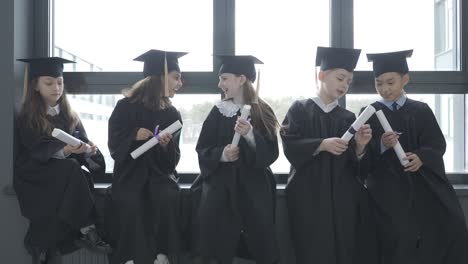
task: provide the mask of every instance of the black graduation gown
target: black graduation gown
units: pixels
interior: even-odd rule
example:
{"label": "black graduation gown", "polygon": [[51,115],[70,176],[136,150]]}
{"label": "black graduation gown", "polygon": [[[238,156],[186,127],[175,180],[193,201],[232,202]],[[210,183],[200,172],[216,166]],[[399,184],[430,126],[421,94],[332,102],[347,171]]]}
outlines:
{"label": "black graduation gown", "polygon": [[110,234],[114,250],[111,263],[121,264],[128,260],[134,260],[134,264],[152,264],[158,253],[175,254],[179,252],[181,246],[180,231],[180,209],[180,191],[177,180],[176,166],[180,158],[180,152],[178,144],[180,136],[180,131],[174,134],[172,139],[165,149],[159,144],[149,150],[136,159],[131,158],[130,153],[146,141],[134,141],[138,128],[145,128],[152,131],[158,124],[161,131],[176,121],[181,119],[179,112],[173,106],[157,111],[147,110],[141,103],[132,103],[129,98],[124,98],[117,103],[109,120],[109,130],[108,145],[112,156],[115,161],[113,174],[112,193],[112,209],[113,213]]}
{"label": "black graduation gown", "polygon": [[[221,162],[220,160],[225,146],[231,143],[234,133],[234,127],[238,116],[224,117],[215,105],[204,122],[196,148],[198,155],[201,173],[193,186],[200,186],[201,195],[193,231],[192,248],[195,255],[215,258],[224,263],[231,263],[237,249],[242,232],[251,257],[259,264],[271,264],[279,259],[274,223],[274,212],[275,184],[272,173],[269,167],[278,157],[278,147],[276,138],[270,139],[260,134],[254,127],[253,131],[257,147],[253,150],[242,136],[239,143],[240,151],[239,159],[234,162]],[[240,115],[240,111],[236,114]]]}
{"label": "black graduation gown", "polygon": [[287,202],[292,240],[298,264],[323,263],[332,264],[355,263],[376,263],[376,250],[372,250],[375,243],[375,231],[372,224],[368,195],[358,176],[359,163],[355,155],[354,140],[350,141],[350,147],[341,155],[337,156],[327,152],[323,151],[316,155],[313,154],[325,138],[336,137],[341,137],[355,119],[355,115],[351,112],[338,106],[326,114],[311,98],[295,102],[289,109],[281,130],[284,152],[291,165],[291,170],[286,188]]}
{"label": "black graduation gown", "polygon": [[381,136],[384,132],[376,116],[371,117],[369,123],[373,129],[373,138],[370,145],[371,155],[368,155],[371,166],[367,181],[367,185],[377,207],[376,214],[378,222],[384,264],[404,264],[408,263],[439,264],[467,263],[468,239],[463,213],[456,195],[451,184],[446,177],[443,159],[446,146],[444,137],[431,110],[427,104],[408,98],[405,104],[398,111],[392,111],[382,104],[378,102],[372,104],[377,110],[382,109],[394,131],[402,132],[399,141],[405,152],[412,152],[418,155],[423,163],[422,167],[416,172],[404,172],[402,167],[393,149],[389,149],[381,154],[380,146]]}
{"label": "black graduation gown", "polygon": [[[14,176],[14,186],[23,216],[30,220],[30,225],[24,241],[27,246],[39,246],[42,250],[59,248],[64,254],[73,249],[72,242],[77,235],[76,231],[80,228],[93,223],[92,214],[94,203],[92,195],[93,185],[92,176],[105,174],[105,161],[101,153],[85,158],[85,154],[73,154],[64,159],[57,159],[51,156],[67,145],[50,135],[40,134],[26,127],[20,117],[16,123],[17,136],[16,141],[18,151],[15,159]],[[89,142],[81,122],[70,132],[63,114],[52,117],[48,117],[53,125],[71,134],[85,142]],[[81,169],[83,164],[91,174]]]}

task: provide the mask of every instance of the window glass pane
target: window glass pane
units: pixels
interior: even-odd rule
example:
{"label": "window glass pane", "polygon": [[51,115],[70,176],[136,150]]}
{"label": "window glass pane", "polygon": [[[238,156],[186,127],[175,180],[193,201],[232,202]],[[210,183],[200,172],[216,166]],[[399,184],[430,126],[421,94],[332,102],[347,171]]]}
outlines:
{"label": "window glass pane", "polygon": [[408,60],[410,70],[459,70],[459,36],[457,22],[457,0],[417,0],[413,1],[401,0],[354,0],[354,47],[363,49],[363,55],[358,63],[357,70],[371,70],[372,65],[365,58],[365,53],[397,51],[397,50],[414,49],[413,57]]}
{"label": "window glass pane", "polygon": [[[274,98],[268,96],[263,98],[271,107],[274,111],[279,122],[282,123],[288,111],[290,106],[292,105],[294,101],[300,99],[306,98],[302,96],[299,97],[285,96]],[[278,133],[279,156],[277,160],[272,164],[271,168],[274,173],[283,173],[287,174],[290,170],[290,163],[286,158],[283,151],[282,141]]]}
{"label": "window glass pane", "polygon": [[[178,94],[172,100],[174,106],[180,111],[183,121],[183,127],[180,141],[181,159],[177,168],[179,173],[199,173],[198,158],[195,148],[203,122],[213,106],[215,101],[220,99],[220,95],[212,94],[193,95],[183,94]],[[89,139],[97,145],[105,158],[106,162],[106,172],[112,172],[114,163],[107,146],[108,134],[108,120],[118,100],[124,97],[120,94],[114,95],[87,95],[81,94],[79,95],[68,95],[69,100],[72,107],[79,115],[88,135]]]}
{"label": "window glass pane", "polygon": [[64,70],[71,71],[142,71],[142,62],[134,62],[133,59],[149,49],[160,49],[190,52],[187,56],[180,59],[182,71],[212,71],[213,13],[213,0],[173,0],[169,1],[155,0],[135,0],[131,1],[115,0],[54,0],[54,19],[53,46],[54,55],[77,61],[75,67],[68,64]]}
{"label": "window glass pane", "polygon": [[124,97],[120,94],[112,95],[95,95],[82,94],[78,95],[67,95],[73,110],[77,112],[81,120],[89,138],[99,149],[105,158],[106,164],[106,172],[112,172],[114,162],[110,155],[107,144],[108,134],[108,121],[113,110],[118,100]]}
{"label": "window glass pane", "polygon": [[[329,0],[304,1],[300,0],[277,1],[265,0],[236,0],[236,54],[242,55],[247,54],[255,55],[265,64],[261,66],[261,89],[263,95],[267,94],[273,97],[282,97],[288,95],[304,95],[309,96],[313,93],[315,85],[314,72],[316,46],[329,46]],[[244,19],[255,17],[255,22],[251,19]]]}
{"label": "window glass pane", "polygon": [[221,96],[218,94],[177,94],[172,100],[174,106],[180,111],[183,121],[183,128],[180,141],[181,160],[179,162],[177,169],[178,173],[199,173],[198,156],[196,150],[196,146],[203,123],[208,114],[214,105],[216,101],[220,100]]}
{"label": "window glass pane", "polygon": [[[467,172],[464,151],[466,133],[465,130],[465,114],[464,95],[454,94],[408,94],[409,98],[427,103],[434,113],[445,138],[447,146],[444,157],[445,167],[447,172],[452,172],[456,173]],[[375,94],[351,94],[346,96],[346,101],[347,109],[357,114],[361,108],[379,99],[379,97]]]}
{"label": "window glass pane", "polygon": [[[261,0],[236,0],[236,54],[241,55],[249,54],[254,55],[265,63],[258,68],[261,72],[261,97],[267,101],[273,108],[280,122],[282,122],[287,111],[293,101],[300,98],[309,97],[315,94],[315,55],[317,46],[329,46],[330,31],[329,18],[329,0],[304,1],[300,0],[277,1]],[[288,173],[290,165],[283,153],[280,138],[280,155],[278,159],[271,167],[275,173]],[[251,19],[244,19],[255,17],[255,22]]]}

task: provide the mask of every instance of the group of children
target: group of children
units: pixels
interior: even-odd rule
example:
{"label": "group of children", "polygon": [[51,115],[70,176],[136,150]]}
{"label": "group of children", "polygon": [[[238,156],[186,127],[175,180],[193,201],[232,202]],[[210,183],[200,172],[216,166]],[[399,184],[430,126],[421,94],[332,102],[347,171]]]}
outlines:
{"label": "group of children", "polygon": [[[442,133],[430,108],[424,103],[408,99],[404,90],[410,79],[406,59],[413,51],[407,51],[366,55],[372,61],[376,88],[382,99],[372,104],[375,109],[382,110],[395,132],[385,132],[374,115],[357,131],[349,127],[356,119],[354,114],[338,105],[338,99],[346,94],[353,80],[353,72],[360,55],[360,50],[354,49],[318,47],[315,65],[321,69],[318,73],[317,96],[294,102],[281,125],[270,106],[260,97],[253,85],[257,77],[255,64],[262,62],[252,56],[220,56],[219,85],[224,98],[215,104],[205,120],[196,146],[201,173],[191,187],[191,216],[183,205],[176,168],[180,158],[179,140],[180,131],[173,134],[157,133],[182,118],[170,100],[182,85],[178,59],[186,53],[151,50],[135,59],[144,62],[143,79],[134,84],[117,104],[109,120],[108,145],[114,163],[107,243],[101,239],[95,227],[96,215],[93,197],[93,175],[105,172],[104,160],[96,146],[89,141],[77,115],[70,107],[64,92],[63,63],[70,62],[59,58],[46,58],[23,60],[29,64],[24,103],[17,119],[18,150],[15,162],[14,185],[23,215],[31,222],[24,242],[33,256],[33,263],[60,263],[60,257],[80,245],[109,255],[111,264],[169,264],[168,256],[190,250],[194,263],[228,264],[240,253],[260,264],[280,263],[280,258],[275,230],[276,184],[270,166],[279,157],[278,132],[282,140],[284,152],[291,165],[286,194],[292,244],[297,264],[323,263],[332,264],[358,263],[407,264],[419,263],[448,264],[465,263],[468,258],[468,235],[462,210],[452,186],[446,177],[443,160],[446,144]],[[89,145],[71,146],[51,137],[52,128],[61,128]],[[152,137],[157,137],[160,143],[134,160],[129,154]],[[392,148],[399,142],[406,152],[406,163],[403,167]],[[238,118],[244,105],[251,105],[249,119]],[[355,136],[349,141],[340,138],[347,130]],[[234,134],[240,135],[239,144],[232,144]]]}

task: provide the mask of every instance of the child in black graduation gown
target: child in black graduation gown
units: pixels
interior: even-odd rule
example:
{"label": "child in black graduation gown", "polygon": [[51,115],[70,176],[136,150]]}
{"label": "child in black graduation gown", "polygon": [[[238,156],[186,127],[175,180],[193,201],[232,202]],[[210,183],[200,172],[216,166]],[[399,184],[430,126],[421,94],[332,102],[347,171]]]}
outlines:
{"label": "child in black graduation gown", "polygon": [[[425,103],[407,98],[404,89],[409,81],[409,72],[406,58],[412,55],[412,50],[375,54],[367,54],[369,60],[373,62],[373,70],[375,78],[375,86],[382,99],[372,104],[377,110],[381,109],[395,132],[384,132],[376,116],[370,118],[369,123],[373,128],[373,138],[370,144],[370,173],[367,180],[367,185],[377,207],[376,214],[378,223],[383,263],[396,264],[416,263],[431,264],[447,264],[466,263],[468,259],[468,238],[463,213],[456,195],[445,174],[443,157],[446,147],[445,139],[429,106]],[[399,141],[406,154],[407,165],[402,166],[392,147]]]}
{"label": "child in black graduation gown", "polygon": [[[86,246],[104,253],[110,252],[110,247],[100,239],[95,230],[94,221],[94,203],[92,195],[93,185],[92,175],[105,174],[105,160],[94,144],[88,140],[83,126],[78,116],[70,107],[64,89],[64,81],[62,76],[63,64],[71,62],[60,58],[47,58],[23,59],[19,60],[29,63],[29,77],[25,76],[27,83],[25,88],[24,101],[16,122],[16,132],[17,154],[15,158],[14,186],[20,205],[22,214],[31,221],[25,239],[25,244],[33,256],[33,263],[60,263],[60,256],[74,250],[77,241],[82,246]],[[91,147],[91,153],[85,153],[86,144],[74,147],[66,144],[51,136],[53,128],[58,128],[80,139]],[[82,165],[86,166],[90,173],[81,169]]]}
{"label": "child in black graduation gown", "polygon": [[136,159],[131,158],[130,153],[151,138],[157,125],[160,131],[182,118],[179,113],[169,100],[182,85],[180,69],[178,63],[178,58],[186,54],[179,52],[168,52],[157,50],[151,50],[134,59],[144,62],[144,78],[138,82],[126,93],[126,97],[118,102],[109,120],[109,130],[108,145],[112,156],[115,161],[112,188],[112,208],[113,212],[111,232],[113,245],[115,249],[111,263],[116,264],[128,263],[143,264],[155,263],[160,264],[165,264],[169,263],[167,255],[179,253],[181,245],[180,230],[181,219],[180,190],[177,181],[178,177],[175,170],[180,158],[179,142],[180,130],[173,135],[167,134],[160,135],[159,144],[149,150]]}
{"label": "child in black graduation gown", "polygon": [[[232,263],[241,238],[245,243],[252,258],[259,264],[270,264],[279,261],[274,224],[274,213],[275,183],[269,166],[278,158],[277,131],[278,123],[272,110],[255,92],[252,85],[256,78],[255,63],[262,63],[253,56],[221,56],[222,64],[219,73],[219,87],[223,90],[225,99],[214,106],[204,122],[196,148],[198,154],[201,174],[193,185],[201,188],[201,198],[195,218],[192,246],[194,255],[198,256],[195,263]],[[243,104],[251,105],[251,123],[238,118]],[[235,132],[242,135],[238,146],[230,145]]]}
{"label": "child in black graduation gown", "polygon": [[337,100],[346,93],[353,78],[353,71],[359,58],[360,50],[318,47],[316,61],[316,66],[320,66],[318,96],[313,98],[297,101],[291,106],[282,125],[281,134],[285,155],[292,165],[286,190],[291,235],[297,264],[323,263],[332,264],[357,263],[375,263],[377,253],[371,248],[375,241],[375,234],[372,229],[372,222],[366,190],[358,176],[358,158],[365,154],[365,147],[371,137],[371,128],[367,125],[362,126],[349,143],[340,138],[356,119],[353,113],[340,107]]}

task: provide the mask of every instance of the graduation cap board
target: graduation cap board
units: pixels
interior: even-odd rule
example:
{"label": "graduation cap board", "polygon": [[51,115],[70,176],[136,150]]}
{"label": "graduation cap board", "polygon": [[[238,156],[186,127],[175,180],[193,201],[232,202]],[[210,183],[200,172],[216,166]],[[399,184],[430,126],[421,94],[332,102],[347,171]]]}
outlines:
{"label": "graduation cap board", "polygon": [[248,55],[216,55],[216,57],[220,59],[222,64],[219,70],[219,74],[226,73],[230,73],[240,75],[245,75],[251,82],[255,82],[257,75],[255,67],[255,64],[262,64],[264,63],[254,56]]}
{"label": "graduation cap board", "polygon": [[368,61],[373,62],[373,68],[374,76],[377,77],[384,73],[389,72],[396,72],[400,73],[405,74],[409,72],[409,70],[406,58],[412,57],[413,50],[404,50],[402,51],[391,52],[385,53],[379,53],[367,54]]}
{"label": "graduation cap board", "polygon": [[23,62],[28,63],[29,67],[27,71],[27,75],[29,76],[29,80],[42,76],[48,76],[56,78],[62,76],[63,76],[63,68],[64,68],[63,64],[68,63],[76,63],[72,61],[58,57],[37,57],[39,58],[34,58],[16,59]]}
{"label": "graduation cap board", "polygon": [[219,75],[226,73],[230,73],[238,75],[244,75],[249,80],[254,83],[257,79],[257,82],[255,94],[255,98],[253,99],[253,103],[258,103],[259,92],[260,86],[260,71],[257,77],[257,72],[255,68],[255,64],[263,64],[263,62],[254,56],[250,55],[214,55],[221,60],[222,64],[219,70]]}
{"label": "graduation cap board", "polygon": [[183,52],[165,51],[161,50],[151,49],[133,60],[138,61],[144,62],[144,66],[143,73],[144,77],[155,75],[159,76],[164,75],[165,77],[165,84],[164,95],[166,96],[169,94],[168,89],[168,81],[167,74],[172,71],[176,70],[176,71],[180,72],[180,69],[178,61],[179,58],[187,54],[187,52]]}
{"label": "graduation cap board", "polygon": [[353,72],[355,68],[359,58],[361,50],[359,49],[340,48],[326,47],[317,47],[316,60],[316,66],[320,66],[320,70],[323,71],[337,68],[344,69],[350,72]]}
{"label": "graduation cap board", "polygon": [[144,62],[144,68],[143,73],[145,77],[152,75],[160,75],[165,74],[165,68],[167,64],[167,72],[171,72],[171,71],[175,70],[180,72],[180,69],[178,61],[179,58],[187,54],[187,52],[178,52],[166,51],[151,49],[133,60],[138,61]]}

